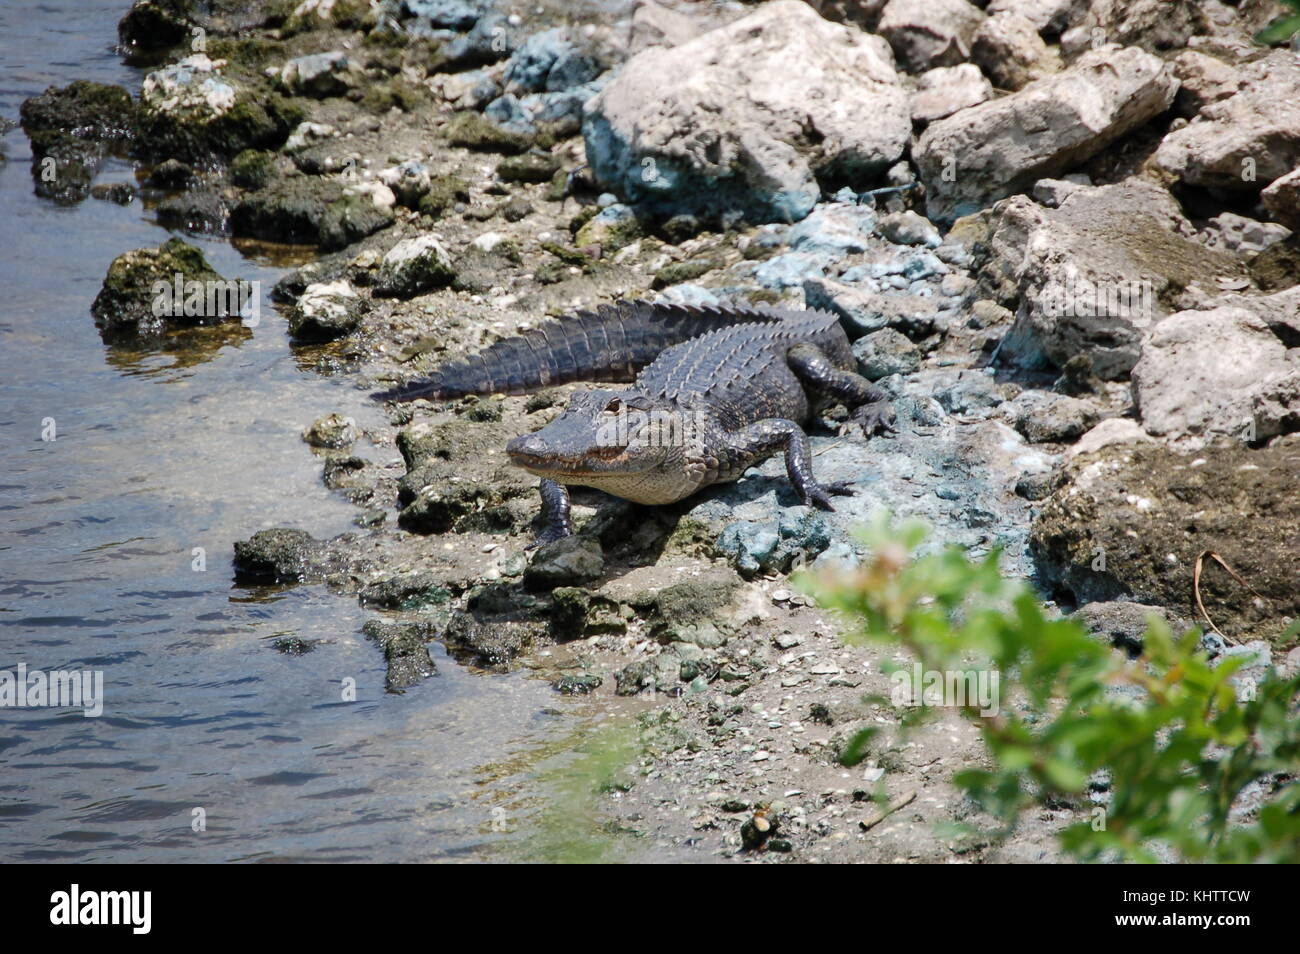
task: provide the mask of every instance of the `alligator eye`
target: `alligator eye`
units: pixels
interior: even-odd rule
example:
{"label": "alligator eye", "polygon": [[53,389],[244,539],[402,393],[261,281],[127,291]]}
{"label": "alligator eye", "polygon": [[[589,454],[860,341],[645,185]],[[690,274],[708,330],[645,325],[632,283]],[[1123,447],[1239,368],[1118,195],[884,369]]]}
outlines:
{"label": "alligator eye", "polygon": [[605,408],[605,412],[616,413],[623,409],[623,403],[621,399],[617,397],[613,397],[609,402]]}

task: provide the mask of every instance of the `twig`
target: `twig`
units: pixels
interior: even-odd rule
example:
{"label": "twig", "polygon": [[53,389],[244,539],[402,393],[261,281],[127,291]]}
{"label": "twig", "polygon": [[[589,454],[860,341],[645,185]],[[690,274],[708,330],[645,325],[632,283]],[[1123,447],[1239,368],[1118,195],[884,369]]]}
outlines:
{"label": "twig", "polygon": [[912,790],[890,801],[884,809],[880,809],[858,823],[863,831],[868,831],[883,821],[889,816],[914,801],[916,797],[916,791]]}
{"label": "twig", "polygon": [[1204,550],[1197,556],[1194,567],[1193,583],[1195,600],[1197,607],[1212,631],[1228,642],[1237,645],[1237,641],[1224,634],[1213,622],[1204,606],[1201,594],[1200,584],[1204,558],[1209,556],[1222,567],[1241,585],[1261,599],[1267,599],[1250,585],[1234,570],[1227,563],[1217,552],[1210,550]]}

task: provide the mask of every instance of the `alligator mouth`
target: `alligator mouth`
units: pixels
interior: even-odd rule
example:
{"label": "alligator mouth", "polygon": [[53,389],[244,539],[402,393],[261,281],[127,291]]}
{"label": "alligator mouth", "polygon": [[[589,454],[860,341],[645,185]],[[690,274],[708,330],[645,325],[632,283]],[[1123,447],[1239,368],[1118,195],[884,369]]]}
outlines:
{"label": "alligator mouth", "polygon": [[533,455],[523,451],[507,448],[507,454],[515,465],[542,476],[579,478],[609,472],[634,473],[644,468],[630,467],[625,448],[618,446],[602,446],[591,449],[578,458]]}

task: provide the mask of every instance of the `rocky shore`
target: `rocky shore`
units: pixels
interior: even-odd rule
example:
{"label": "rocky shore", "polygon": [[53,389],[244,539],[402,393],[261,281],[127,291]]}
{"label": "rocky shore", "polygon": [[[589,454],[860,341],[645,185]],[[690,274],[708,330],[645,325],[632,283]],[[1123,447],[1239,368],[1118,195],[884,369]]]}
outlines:
{"label": "rocky shore", "polygon": [[[981,821],[950,784],[951,773],[984,758],[974,730],[949,713],[899,739],[900,713],[862,699],[888,689],[880,651],[845,647],[832,620],[788,584],[791,569],[851,563],[864,553],[850,531],[880,509],[928,520],[936,543],[1004,553],[1004,567],[1119,647],[1139,640],[1147,613],[1206,628],[1211,653],[1247,653],[1255,666],[1300,664],[1283,633],[1300,612],[1300,236],[1300,58],[1251,39],[1281,8],[1258,0],[1003,0],[541,3],[524,7],[494,0],[304,0],[296,2],[137,0],[119,27],[123,52],[152,68],[139,91],[77,82],[24,103],[36,191],[57,202],[128,198],[95,190],[95,173],[108,154],[140,162],[140,194],[169,228],[313,249],[273,292],[302,365],[367,390],[398,383],[549,317],[621,298],[657,297],[692,306],[772,301],[839,314],[864,374],[893,395],[899,432],[865,441],[828,422],[812,437],[819,478],[855,485],[832,514],[800,507],[776,458],[736,483],[657,509],[575,491],[576,536],[526,554],[538,507],[534,478],[507,465],[505,441],[547,422],[570,390],[391,407],[364,427],[342,411],[306,431],[326,483],[357,505],[356,532],[324,541],[290,527],[260,531],[235,547],[236,580],[261,587],[321,582],[377,611],[366,632],[388,661],[390,691],[412,691],[437,674],[426,645],[440,639],[463,664],[492,670],[525,665],[564,693],[638,698],[644,752],[630,786],[605,800],[621,829],[715,857],[761,861],[1031,861],[1057,858],[1051,835],[1074,811],[1044,812],[1008,841],[942,835],[952,823]],[[123,251],[94,306],[105,341],[172,334],[179,324],[238,322],[238,310],[158,322],[147,297],[156,277],[221,280],[196,250],[175,238],[158,249]],[[866,761],[848,770],[836,758],[863,725],[886,729]],[[867,796],[880,786],[903,805],[882,821]],[[1196,608],[1192,573],[1206,550],[1223,562],[1205,565]]]}

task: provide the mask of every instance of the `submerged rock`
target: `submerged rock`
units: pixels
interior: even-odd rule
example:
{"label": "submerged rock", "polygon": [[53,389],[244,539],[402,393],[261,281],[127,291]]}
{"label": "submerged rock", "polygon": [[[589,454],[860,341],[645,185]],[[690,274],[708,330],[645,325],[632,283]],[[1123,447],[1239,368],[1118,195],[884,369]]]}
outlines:
{"label": "submerged rock", "polygon": [[429,623],[394,623],[371,619],[363,625],[363,633],[380,646],[387,664],[386,687],[388,692],[400,693],[425,679],[437,674],[437,667],[430,656],[426,643],[435,635],[436,629]]}
{"label": "submerged rock", "polygon": [[106,340],[137,335],[160,335],[170,327],[216,323],[240,319],[247,287],[239,282],[228,282],[211,267],[200,250],[177,238],[172,238],[157,248],[139,249],[119,255],[111,264],[101,289],[91,306],[91,313]]}
{"label": "submerged rock", "polygon": [[323,574],[325,544],[304,531],[290,528],[273,528],[259,531],[246,541],[237,541],[234,545],[234,575],[237,582],[261,584],[296,583],[321,578]]}
{"label": "submerged rock", "polygon": [[650,48],[632,58],[586,108],[583,129],[589,163],[598,182],[658,215],[699,214],[714,220],[736,213],[756,222],[800,220],[811,211],[819,195],[818,174],[862,178],[879,172],[901,157],[910,137],[910,106],[885,44],[877,37],[823,20],[804,3],[778,0],[737,21],[671,48]]}
{"label": "submerged rock", "polygon": [[51,87],[41,94],[24,101],[20,109],[21,124],[32,144],[32,172],[36,195],[63,203],[80,202],[89,192],[91,183],[103,160],[113,149],[125,149],[136,137],[139,119],[137,105],[124,88],[86,81],[76,81],[63,88]]}

